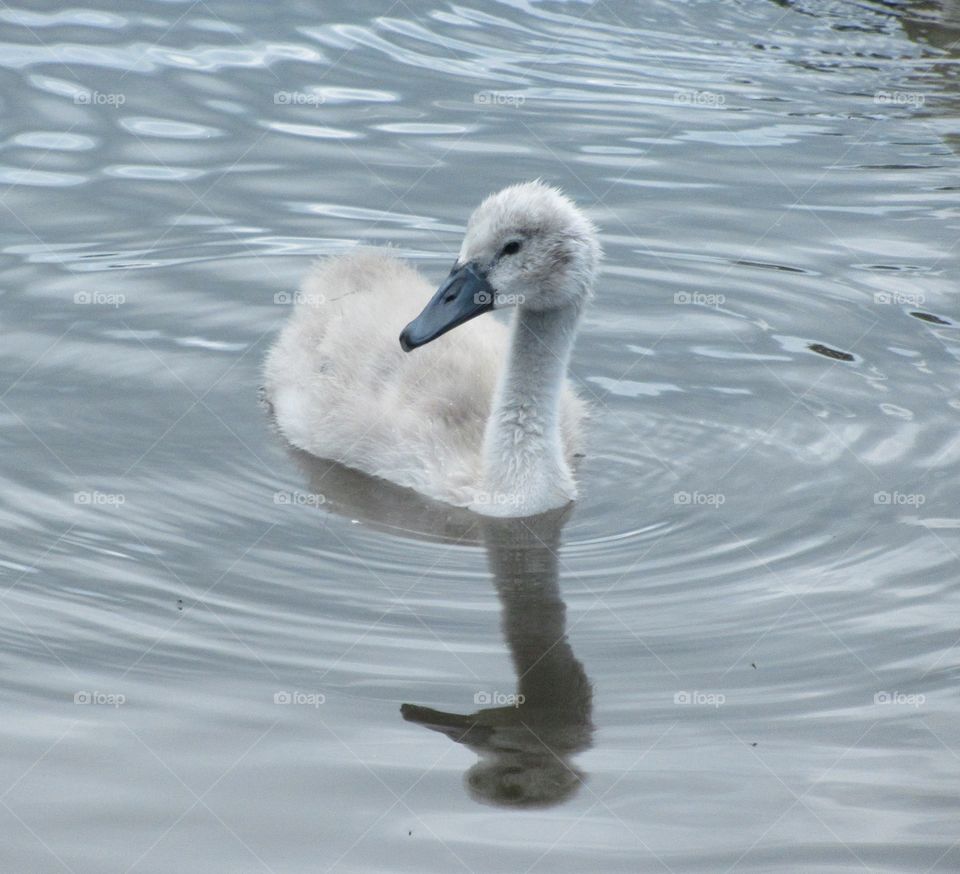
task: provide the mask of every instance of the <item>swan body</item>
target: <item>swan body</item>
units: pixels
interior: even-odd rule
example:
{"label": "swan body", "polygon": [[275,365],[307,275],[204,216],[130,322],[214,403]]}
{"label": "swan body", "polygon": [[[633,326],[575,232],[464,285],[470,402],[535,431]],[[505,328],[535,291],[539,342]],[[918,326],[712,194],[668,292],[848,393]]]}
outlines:
{"label": "swan body", "polygon": [[[319,262],[304,280],[293,311],[265,362],[265,388],[281,431],[292,444],[308,452],[413,489],[429,497],[491,516],[528,516],[561,506],[577,497],[570,463],[582,448],[584,405],[566,379],[567,364],[583,306],[590,294],[600,254],[593,225],[558,191],[535,182],[510,187],[488,198],[472,215],[456,266],[437,293],[417,271],[385,250],[361,248]],[[451,330],[487,310],[516,306],[512,327],[491,318],[478,318],[467,327]]]}

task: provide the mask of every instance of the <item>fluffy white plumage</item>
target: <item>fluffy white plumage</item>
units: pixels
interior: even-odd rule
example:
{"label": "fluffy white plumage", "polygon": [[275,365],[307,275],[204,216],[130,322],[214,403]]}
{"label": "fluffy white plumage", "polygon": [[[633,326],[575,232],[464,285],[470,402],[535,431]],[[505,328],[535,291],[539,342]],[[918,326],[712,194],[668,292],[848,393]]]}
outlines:
{"label": "fluffy white plumage", "polygon": [[[496,305],[518,305],[512,329],[490,316],[481,316],[408,353],[400,349],[399,334],[429,302],[435,290],[417,271],[385,250],[360,248],[319,262],[305,278],[295,309],[265,361],[265,387],[281,431],[292,444],[311,453],[413,489],[432,498],[490,515],[525,516],[561,506],[577,496],[569,462],[581,449],[584,406],[566,379],[566,367],[583,304],[589,296],[600,254],[592,224],[557,190],[536,182],[513,186],[489,197],[471,217],[458,262],[481,265],[496,295]],[[517,254],[502,254],[504,241],[522,241]]]}

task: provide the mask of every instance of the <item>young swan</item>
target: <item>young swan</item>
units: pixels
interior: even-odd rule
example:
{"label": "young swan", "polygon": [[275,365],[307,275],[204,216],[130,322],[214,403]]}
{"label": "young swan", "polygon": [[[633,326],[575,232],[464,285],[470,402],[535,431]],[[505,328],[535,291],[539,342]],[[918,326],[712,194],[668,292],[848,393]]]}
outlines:
{"label": "young swan", "polygon": [[[529,516],[557,508],[577,498],[570,461],[579,449],[583,406],[566,381],[567,366],[583,308],[592,291],[601,255],[594,225],[559,190],[534,182],[511,186],[487,198],[471,216],[455,267],[433,296],[417,272],[385,253],[368,250],[324,261],[306,281],[296,310],[267,358],[264,381],[279,427],[293,444],[312,453],[414,489],[433,498],[493,516]],[[481,319],[468,329],[447,333],[488,310],[515,307],[510,331],[493,319]],[[422,311],[406,325],[396,343],[396,331],[422,307]]]}

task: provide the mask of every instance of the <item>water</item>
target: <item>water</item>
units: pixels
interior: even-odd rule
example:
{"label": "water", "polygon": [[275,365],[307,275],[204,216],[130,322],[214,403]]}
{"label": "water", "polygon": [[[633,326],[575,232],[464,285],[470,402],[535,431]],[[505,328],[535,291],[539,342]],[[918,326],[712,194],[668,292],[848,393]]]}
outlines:
{"label": "water", "polygon": [[[960,523],[952,483],[958,470],[958,75],[960,12],[953,3],[721,2],[439,4],[131,2],[122,5],[15,3],[0,8],[2,108],[3,542],[0,869],[13,872],[489,872],[954,871],[960,869],[958,567]],[[363,243],[391,243],[435,280],[446,272],[470,211],[488,191],[537,175],[563,185],[602,227],[606,267],[574,356],[573,378],[595,409],[577,508],[535,530],[482,524],[287,450],[257,400],[259,361],[289,309],[284,302],[312,257]]]}

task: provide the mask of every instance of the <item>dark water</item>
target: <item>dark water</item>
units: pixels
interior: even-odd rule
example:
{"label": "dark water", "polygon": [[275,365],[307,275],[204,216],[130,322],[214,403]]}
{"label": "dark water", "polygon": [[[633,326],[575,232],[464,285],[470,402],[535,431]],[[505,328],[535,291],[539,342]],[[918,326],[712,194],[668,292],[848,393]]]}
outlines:
{"label": "dark water", "polygon": [[[363,3],[126,2],[66,7],[36,0],[0,6],[3,524],[0,668],[0,870],[7,872],[493,872],[960,871],[960,604],[958,242],[960,9],[953,3],[833,2]],[[257,399],[259,364],[310,258],[363,243],[392,243],[434,279],[446,272],[470,211],[488,191],[538,175],[563,186],[602,227],[607,266],[574,356],[573,376],[595,412],[575,510],[532,527],[493,525],[418,501],[286,450]]]}

